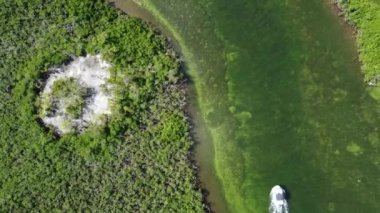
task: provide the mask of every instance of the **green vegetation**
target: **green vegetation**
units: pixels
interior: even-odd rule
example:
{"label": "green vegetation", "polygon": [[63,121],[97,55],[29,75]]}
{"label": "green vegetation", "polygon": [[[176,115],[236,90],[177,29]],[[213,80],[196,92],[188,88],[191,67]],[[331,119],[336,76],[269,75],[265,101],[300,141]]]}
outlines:
{"label": "green vegetation", "polygon": [[64,78],[56,80],[53,84],[52,89],[52,96],[59,98],[62,98],[67,97],[71,95],[76,96],[81,96],[85,95],[85,93],[84,88],[81,87],[79,83],[75,78],[70,77],[68,78]]}
{"label": "green vegetation", "polygon": [[53,84],[51,94],[44,94],[42,98],[44,100],[42,105],[40,106],[41,110],[41,115],[43,117],[49,114],[53,114],[58,108],[61,103],[64,108],[63,109],[68,116],[72,118],[78,118],[82,113],[83,108],[85,104],[85,99],[88,92],[86,88],[82,87],[76,79],[71,77],[72,78],[65,78],[56,80]]}
{"label": "green vegetation", "polygon": [[365,75],[365,80],[370,81],[380,76],[380,8],[380,2],[375,0],[336,0],[338,4],[344,11],[349,22],[358,30],[358,46],[360,54],[360,59],[362,63],[362,69]]}
{"label": "green vegetation", "polygon": [[[160,210],[167,212],[200,212],[204,208],[200,191],[196,188],[194,172],[189,163],[188,156],[191,143],[187,121],[182,109],[184,92],[181,85],[182,78],[178,70],[178,61],[167,47],[167,41],[139,20],[124,16],[107,5],[101,0],[46,0],[19,0],[0,2],[0,144],[0,212],[39,211],[97,211],[150,212]],[[105,125],[89,128],[79,135],[66,134],[59,138],[38,123],[38,98],[42,82],[49,68],[64,63],[73,56],[98,53],[112,65],[110,81],[115,85],[115,94],[112,115]],[[73,93],[80,97],[84,94],[75,81],[69,79],[54,84],[53,95],[59,96]],[[76,115],[78,102],[67,110]]]}

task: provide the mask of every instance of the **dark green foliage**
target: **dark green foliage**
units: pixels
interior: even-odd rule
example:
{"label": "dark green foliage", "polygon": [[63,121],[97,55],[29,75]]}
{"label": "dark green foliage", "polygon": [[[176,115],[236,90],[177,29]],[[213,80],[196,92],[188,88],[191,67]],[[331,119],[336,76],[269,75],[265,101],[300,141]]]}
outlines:
{"label": "dark green foliage", "polygon": [[52,95],[58,98],[66,97],[72,95],[84,96],[85,95],[85,91],[84,88],[81,87],[79,83],[76,79],[71,77],[72,78],[66,78],[60,79],[55,81],[52,87]]}
{"label": "dark green foliage", "polygon": [[[178,62],[171,56],[172,52],[166,49],[166,41],[139,20],[126,17],[109,7],[101,0],[19,0],[15,1],[0,1],[0,183],[0,212],[62,211],[145,212],[161,210],[165,212],[202,212],[201,194],[195,185],[195,177],[188,161],[188,151],[191,143],[188,131],[188,124],[182,111],[184,104],[181,100],[184,95],[180,85],[174,82],[181,78],[178,72]],[[87,53],[92,54],[99,53],[112,64],[112,81],[117,85],[113,114],[105,126],[91,127],[80,135],[65,135],[58,139],[38,123],[37,99],[42,79],[50,67],[60,65],[72,57]],[[67,91],[64,87],[57,89],[58,93],[73,92],[71,87]]]}
{"label": "dark green foliage", "polygon": [[338,4],[344,11],[349,21],[357,28],[358,32],[358,42],[360,55],[360,59],[362,63],[362,68],[365,75],[365,80],[370,81],[380,76],[380,1],[376,0],[336,0]]}
{"label": "dark green foliage", "polygon": [[[79,82],[74,78],[63,78],[55,81],[53,85],[51,94],[45,94],[49,96],[47,99],[49,103],[58,103],[60,100],[65,102],[65,107],[64,111],[72,118],[78,118],[82,113],[83,108],[85,104],[85,100],[87,93],[87,89],[81,86]],[[53,106],[49,108],[50,114],[52,110],[57,108],[59,106]]]}

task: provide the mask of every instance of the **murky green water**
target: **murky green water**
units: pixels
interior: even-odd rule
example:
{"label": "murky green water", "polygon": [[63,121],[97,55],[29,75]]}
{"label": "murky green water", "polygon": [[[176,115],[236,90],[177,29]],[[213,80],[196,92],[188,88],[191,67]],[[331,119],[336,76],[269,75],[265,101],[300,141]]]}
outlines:
{"label": "murky green water", "polygon": [[[196,89],[203,126],[207,129],[211,139],[207,141],[205,135],[198,149],[198,158],[201,164],[201,177],[211,193],[210,200],[214,203],[213,208],[218,211],[245,212],[268,212],[268,193],[274,184],[284,185],[290,195],[290,212],[369,212],[378,212],[380,208],[380,104],[368,94],[369,88],[363,83],[353,41],[349,31],[326,3],[319,0],[191,0],[187,1],[169,0],[142,0],[146,5],[169,28],[180,43]],[[209,164],[210,159],[214,159],[215,170],[220,184],[212,177],[213,171]],[[212,138],[212,151],[209,146]]]}

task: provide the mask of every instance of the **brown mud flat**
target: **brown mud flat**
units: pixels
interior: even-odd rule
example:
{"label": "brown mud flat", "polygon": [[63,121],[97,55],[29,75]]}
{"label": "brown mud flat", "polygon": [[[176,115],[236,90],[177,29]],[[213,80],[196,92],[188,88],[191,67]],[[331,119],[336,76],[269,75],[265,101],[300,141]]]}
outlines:
{"label": "brown mud flat", "polygon": [[[340,17],[340,22],[345,33],[344,34],[345,36],[350,38],[350,40],[355,40],[357,44],[357,39],[358,31],[357,27],[351,23],[349,21],[346,16],[346,13],[342,7],[337,0],[325,0],[326,5],[328,5],[331,10],[336,16]],[[357,56],[354,60],[359,61],[359,63],[361,63],[359,60],[359,54],[357,50],[356,48]],[[357,46],[357,45],[358,44],[354,45]]]}
{"label": "brown mud flat", "polygon": [[337,0],[325,0],[325,3],[336,16],[341,17],[340,22],[343,27],[345,33],[345,37],[346,36],[357,39],[356,38],[358,31],[358,29],[351,23],[350,23],[346,17],[345,11],[344,10],[341,6]]}

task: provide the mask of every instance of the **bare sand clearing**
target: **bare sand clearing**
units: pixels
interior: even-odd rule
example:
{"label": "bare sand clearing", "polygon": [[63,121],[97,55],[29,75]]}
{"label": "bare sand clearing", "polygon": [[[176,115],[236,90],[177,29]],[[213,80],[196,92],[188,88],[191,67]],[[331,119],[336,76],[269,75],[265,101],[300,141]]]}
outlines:
{"label": "bare sand clearing", "polygon": [[48,126],[51,126],[55,128],[59,134],[62,134],[75,131],[80,132],[91,124],[98,124],[102,122],[102,117],[111,114],[110,106],[110,102],[112,98],[112,94],[108,91],[112,88],[107,82],[110,76],[109,69],[111,65],[102,60],[100,55],[93,56],[87,55],[89,56],[75,58],[72,62],[67,65],[58,68],[52,69],[52,73],[47,80],[46,85],[41,93],[41,97],[44,98],[48,97],[52,92],[52,88],[55,82],[60,79],[73,78],[79,82],[80,86],[92,90],[91,94],[85,100],[85,104],[80,117],[75,119],[71,118],[67,114],[62,106],[58,108],[54,114],[42,118],[43,122]]}

